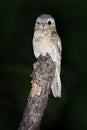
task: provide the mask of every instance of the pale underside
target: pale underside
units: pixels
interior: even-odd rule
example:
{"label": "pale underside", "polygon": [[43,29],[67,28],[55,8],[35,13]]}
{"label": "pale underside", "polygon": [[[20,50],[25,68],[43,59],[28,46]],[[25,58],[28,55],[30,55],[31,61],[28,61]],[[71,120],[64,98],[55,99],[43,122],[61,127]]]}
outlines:
{"label": "pale underside", "polygon": [[40,29],[38,29],[34,31],[33,44],[33,48],[35,57],[38,58],[40,54],[41,55],[44,56],[48,53],[51,57],[52,59],[55,63],[56,67],[54,79],[53,79],[51,87],[53,95],[55,96],[53,97],[61,97],[61,82],[60,78],[61,66],[61,42],[59,37],[56,31],[56,29],[48,29],[44,30]]}

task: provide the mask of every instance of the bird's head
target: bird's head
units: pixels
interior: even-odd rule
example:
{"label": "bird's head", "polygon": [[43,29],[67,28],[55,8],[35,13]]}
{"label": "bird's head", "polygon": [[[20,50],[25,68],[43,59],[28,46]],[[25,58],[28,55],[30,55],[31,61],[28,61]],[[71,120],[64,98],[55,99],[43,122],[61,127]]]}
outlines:
{"label": "bird's head", "polygon": [[40,15],[39,17],[37,17],[35,25],[35,30],[40,29],[44,30],[45,29],[51,29],[56,27],[55,21],[53,17],[51,15],[45,14]]}

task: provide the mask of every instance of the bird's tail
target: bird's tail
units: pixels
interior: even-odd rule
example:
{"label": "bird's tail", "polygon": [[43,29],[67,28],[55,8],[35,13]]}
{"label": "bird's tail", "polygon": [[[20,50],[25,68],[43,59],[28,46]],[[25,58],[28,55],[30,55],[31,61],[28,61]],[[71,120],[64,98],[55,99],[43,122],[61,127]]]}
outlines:
{"label": "bird's tail", "polygon": [[55,75],[51,86],[52,92],[54,97],[61,97],[61,83],[60,74],[58,68],[56,66]]}

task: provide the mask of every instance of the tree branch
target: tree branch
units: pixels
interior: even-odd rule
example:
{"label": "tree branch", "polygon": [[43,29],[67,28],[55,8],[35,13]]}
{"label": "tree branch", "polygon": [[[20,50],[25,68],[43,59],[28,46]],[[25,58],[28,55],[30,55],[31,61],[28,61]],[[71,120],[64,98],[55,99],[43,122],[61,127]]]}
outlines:
{"label": "tree branch", "polygon": [[34,70],[32,74],[32,79],[31,84],[32,82],[32,88],[28,97],[28,101],[26,106],[25,109],[22,120],[18,129],[19,130],[38,130],[40,126],[40,124],[42,117],[47,105],[48,100],[48,96],[50,92],[50,89],[52,81],[54,77],[55,69],[55,65],[50,56],[48,54],[44,57],[40,56],[34,66]]}

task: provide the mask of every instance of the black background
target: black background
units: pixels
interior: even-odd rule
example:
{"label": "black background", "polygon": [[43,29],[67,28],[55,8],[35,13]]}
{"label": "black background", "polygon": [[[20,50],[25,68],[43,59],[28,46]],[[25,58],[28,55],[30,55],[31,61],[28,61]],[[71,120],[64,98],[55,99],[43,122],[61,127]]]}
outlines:
{"label": "black background", "polygon": [[86,60],[87,54],[87,25],[86,27],[87,19],[87,0],[71,0],[73,1],[67,0],[59,0],[61,1],[55,0],[40,0],[34,1],[28,0],[22,1],[24,0],[17,0],[13,1],[9,0],[4,0],[0,2],[0,33],[1,31],[0,38],[0,130],[17,130],[19,124],[22,117],[22,114],[27,101],[27,97],[29,93],[31,86],[31,80],[30,75],[33,70],[33,64],[36,60],[33,53],[32,45],[33,31],[36,17],[43,13],[47,13],[52,15],[55,18],[58,32],[61,38],[63,50],[62,55],[62,69],[61,73],[62,87],[62,98],[55,98],[50,94],[48,105],[43,118],[41,125],[41,130],[58,130],[87,130],[87,82],[86,78],[87,72],[87,64]]}

